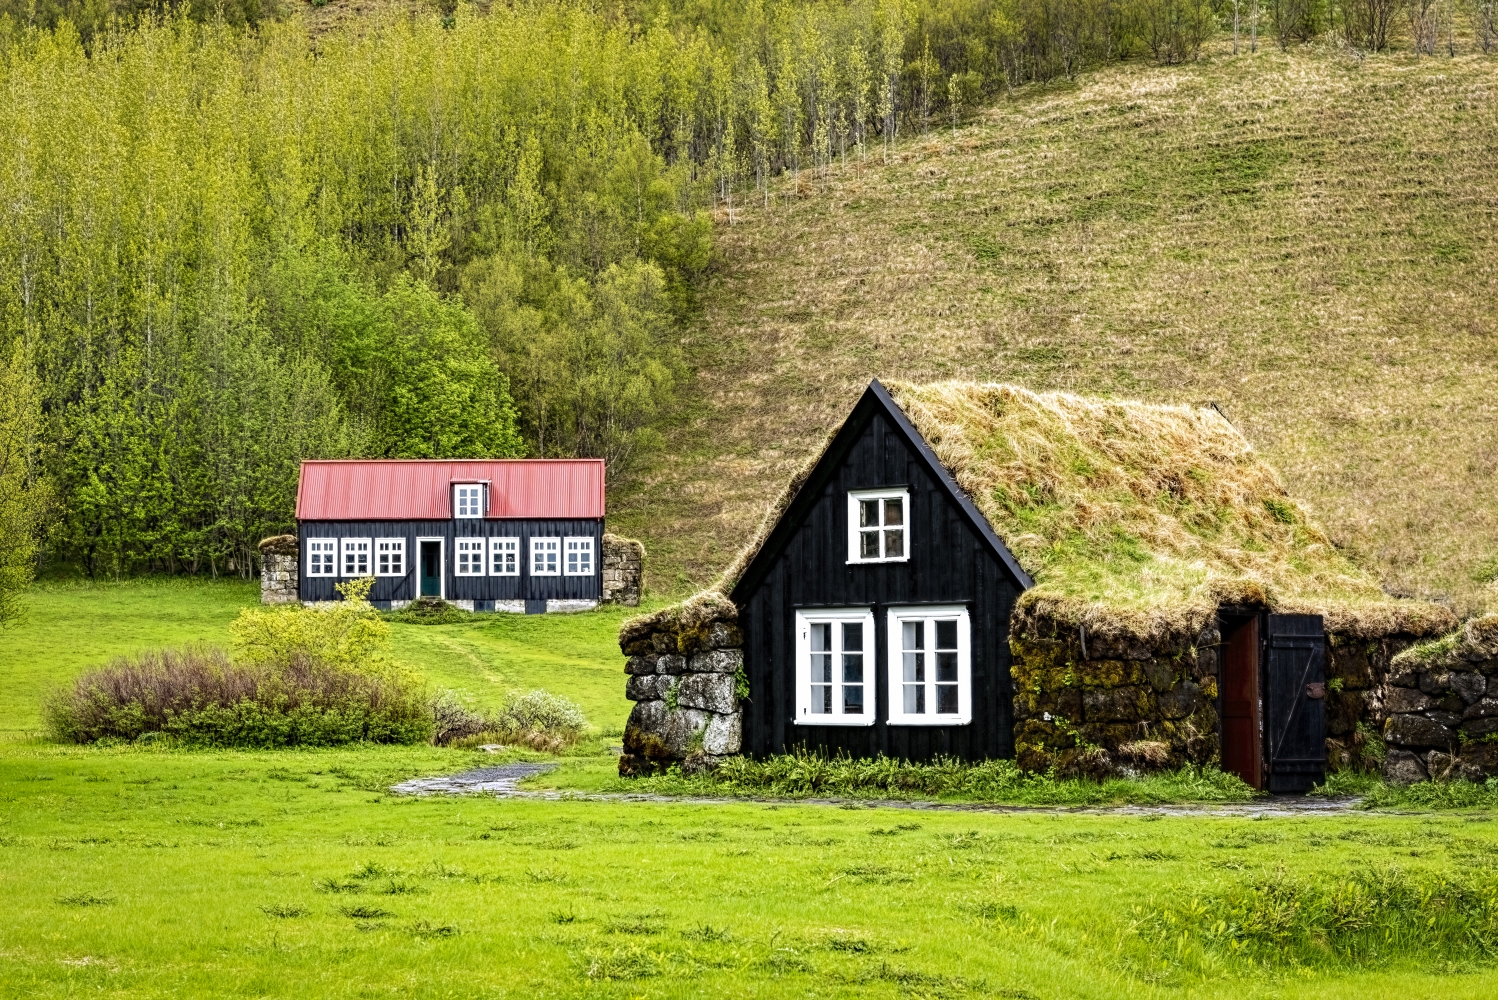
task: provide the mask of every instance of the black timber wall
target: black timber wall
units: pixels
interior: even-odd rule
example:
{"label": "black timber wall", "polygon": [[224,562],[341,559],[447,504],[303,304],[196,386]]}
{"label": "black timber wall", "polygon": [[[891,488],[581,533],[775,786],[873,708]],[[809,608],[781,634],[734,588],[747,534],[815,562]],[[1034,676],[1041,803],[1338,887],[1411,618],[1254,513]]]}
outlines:
{"label": "black timber wall", "polygon": [[[885,414],[878,412],[840,460],[828,480],[819,484],[815,473],[806,487],[817,492],[808,510],[804,491],[790,510],[801,521],[780,551],[760,554],[772,561],[746,592],[736,589],[751,698],[743,713],[744,751],[754,756],[783,752],[798,746],[861,757],[879,754],[922,762],[942,754],[972,760],[1013,756],[1013,708],[1007,621],[1020,591],[998,557]],[[971,622],[972,722],[961,726],[888,726],[884,721],[889,707],[886,611],[890,605],[966,604]],[[817,607],[873,607],[877,638],[874,676],[879,720],[872,726],[795,726],[794,611]],[[847,565],[847,491],[902,486],[910,491],[910,559],[903,563]]]}
{"label": "black timber wall", "polygon": [[[346,581],[341,577],[307,577],[307,538],[405,538],[407,565],[404,577],[377,577],[369,597],[372,603],[417,598],[419,561],[417,538],[443,538],[445,569],[445,595],[447,600],[540,600],[555,599],[598,600],[602,592],[602,547],[603,521],[587,519],[452,519],[425,521],[308,521],[299,523],[299,597],[305,601],[337,600],[335,585]],[[530,537],[592,537],[594,541],[594,573],[588,577],[530,577]],[[520,577],[456,576],[454,541],[458,538],[520,537]]]}

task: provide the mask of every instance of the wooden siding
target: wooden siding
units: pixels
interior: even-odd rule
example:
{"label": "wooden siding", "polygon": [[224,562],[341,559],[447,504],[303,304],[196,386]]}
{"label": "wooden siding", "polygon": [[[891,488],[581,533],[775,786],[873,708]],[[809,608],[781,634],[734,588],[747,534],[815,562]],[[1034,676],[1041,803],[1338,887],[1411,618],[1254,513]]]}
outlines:
{"label": "wooden siding", "polygon": [[[743,717],[745,752],[755,755],[783,752],[797,746],[862,757],[879,753],[922,762],[943,754],[971,760],[1014,756],[1008,620],[1019,591],[1011,574],[955,500],[884,412],[870,407],[873,416],[862,429],[848,427],[856,436],[841,456],[831,451],[786,515],[799,520],[777,551],[763,550],[745,581],[747,592],[736,591],[745,643],[745,666],[751,692]],[[964,604],[971,617],[972,722],[961,726],[891,726],[884,723],[889,707],[886,611],[891,605]],[[794,611],[817,607],[873,607],[877,635],[874,681],[878,719],[873,726],[795,726]],[[910,493],[909,561],[901,563],[847,564],[847,493],[851,490],[904,486]]]}
{"label": "wooden siding", "polygon": [[[591,519],[530,520],[526,519],[448,519],[424,521],[303,521],[298,526],[300,561],[299,598],[314,601],[338,599],[334,586],[344,581],[343,577],[306,577],[306,539],[311,538],[406,538],[406,574],[402,577],[377,577],[370,594],[370,601],[414,600],[417,596],[419,563],[418,538],[443,538],[446,600],[526,600],[543,602],[549,599],[598,600],[602,593],[602,521]],[[454,540],[475,537],[520,537],[521,576],[516,577],[460,577],[455,574]],[[587,577],[530,577],[530,537],[593,537],[594,573]],[[566,556],[564,552],[559,553],[559,565]]]}

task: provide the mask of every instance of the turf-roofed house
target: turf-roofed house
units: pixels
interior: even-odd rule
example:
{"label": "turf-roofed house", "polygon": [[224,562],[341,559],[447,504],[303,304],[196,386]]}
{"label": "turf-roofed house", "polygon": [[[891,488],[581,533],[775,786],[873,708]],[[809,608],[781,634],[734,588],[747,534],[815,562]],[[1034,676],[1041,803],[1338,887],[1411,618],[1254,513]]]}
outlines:
{"label": "turf-roofed house", "polygon": [[443,600],[466,610],[534,613],[589,609],[619,594],[604,584],[605,549],[639,546],[604,534],[605,473],[603,460],[369,460],[307,461],[302,464],[297,501],[297,536],[263,542],[269,582],[273,555],[281,548],[296,564],[279,574],[295,578],[295,590],[284,597],[313,603],[338,599],[337,585],[353,579],[374,578],[369,598],[377,608],[399,608],[419,599]]}
{"label": "turf-roofed house", "polygon": [[1456,624],[1443,606],[1391,597],[1333,546],[1218,408],[1124,402],[976,383],[875,383],[771,508],[760,530],[713,591],[626,624],[620,634],[633,700],[621,772],[644,773],[677,759],[703,762],[736,751],[761,756],[803,748],[832,755],[978,759],[1012,757],[1029,770],[1095,774],[1214,762],[1269,791],[1305,791],[1333,767],[1383,750],[1377,735],[1390,661],[1398,652]]}

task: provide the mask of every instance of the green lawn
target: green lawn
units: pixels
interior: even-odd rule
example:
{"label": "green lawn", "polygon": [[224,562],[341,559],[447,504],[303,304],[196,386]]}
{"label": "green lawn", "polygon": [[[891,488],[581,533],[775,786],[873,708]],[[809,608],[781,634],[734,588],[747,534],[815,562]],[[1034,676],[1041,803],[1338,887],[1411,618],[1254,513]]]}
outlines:
{"label": "green lawn", "polygon": [[[259,602],[258,584],[147,579],[117,583],[57,583],[38,585],[26,596],[31,609],[24,623],[0,633],[0,741],[26,739],[41,729],[40,704],[47,690],[116,655],[194,642],[228,645],[228,626],[242,607]],[[624,678],[616,636],[619,623],[638,609],[611,608],[590,613],[545,616],[481,615],[460,625],[392,625],[392,654],[418,668],[434,688],[451,688],[475,705],[494,705],[512,690],[545,689],[578,702],[594,727],[605,734],[621,734],[630,706],[623,696]]]}
{"label": "green lawn", "polygon": [[[44,688],[120,652],[194,640],[223,642],[233,614],[256,594],[245,586],[148,582],[103,586],[43,586],[32,595],[32,615],[0,647],[0,899],[0,998],[73,996],[414,997],[1214,997],[1479,998],[1498,991],[1498,829],[1489,810],[1265,817],[1060,810],[930,811],[879,803],[824,805],[391,796],[392,782],[514,759],[431,747],[362,747],[328,751],[210,752],[52,746],[34,738]],[[454,626],[396,626],[396,654],[420,665],[432,682],[486,702],[513,687],[544,687],[580,701],[597,727],[618,730],[626,707],[613,635],[620,611],[576,616],[482,618]],[[596,738],[538,788],[620,790]]]}

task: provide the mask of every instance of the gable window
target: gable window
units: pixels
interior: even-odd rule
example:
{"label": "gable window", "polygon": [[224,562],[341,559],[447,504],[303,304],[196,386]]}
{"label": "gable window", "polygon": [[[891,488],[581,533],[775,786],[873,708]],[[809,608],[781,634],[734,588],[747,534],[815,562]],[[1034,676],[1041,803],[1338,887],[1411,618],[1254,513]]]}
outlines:
{"label": "gable window", "polygon": [[589,537],[568,537],[564,539],[565,555],[565,576],[591,576],[593,572],[593,539]]}
{"label": "gable window", "polygon": [[872,611],[864,608],[797,611],[796,616],[796,725],[872,725],[874,721],[874,687],[875,627]]}
{"label": "gable window", "polygon": [[967,609],[961,605],[891,608],[888,614],[889,681],[890,701],[888,720],[890,724],[917,725],[943,725],[964,724],[971,721],[971,699],[970,624]]}
{"label": "gable window", "polygon": [[307,577],[336,577],[336,539],[308,539],[307,544],[308,563]]}
{"label": "gable window", "polygon": [[456,518],[483,518],[482,500],[483,496],[483,484],[459,484],[454,486],[454,509]]}
{"label": "gable window", "polygon": [[515,537],[494,537],[489,540],[490,548],[490,576],[519,576],[519,539]]}
{"label": "gable window", "polygon": [[909,497],[906,490],[852,490],[848,495],[849,539],[848,563],[907,561],[909,551],[908,526]]}
{"label": "gable window", "polygon": [[406,540],[402,538],[380,538],[375,540],[375,575],[385,577],[400,577],[406,574],[405,559]]}
{"label": "gable window", "polygon": [[344,538],[340,540],[341,558],[341,576],[348,578],[359,578],[371,575],[371,540],[367,538]]}
{"label": "gable window", "polygon": [[559,559],[561,538],[532,537],[530,557],[531,565],[530,571],[532,576],[560,576]]}
{"label": "gable window", "polygon": [[486,540],[482,538],[459,538],[455,540],[456,576],[479,576],[484,574],[484,561]]}

